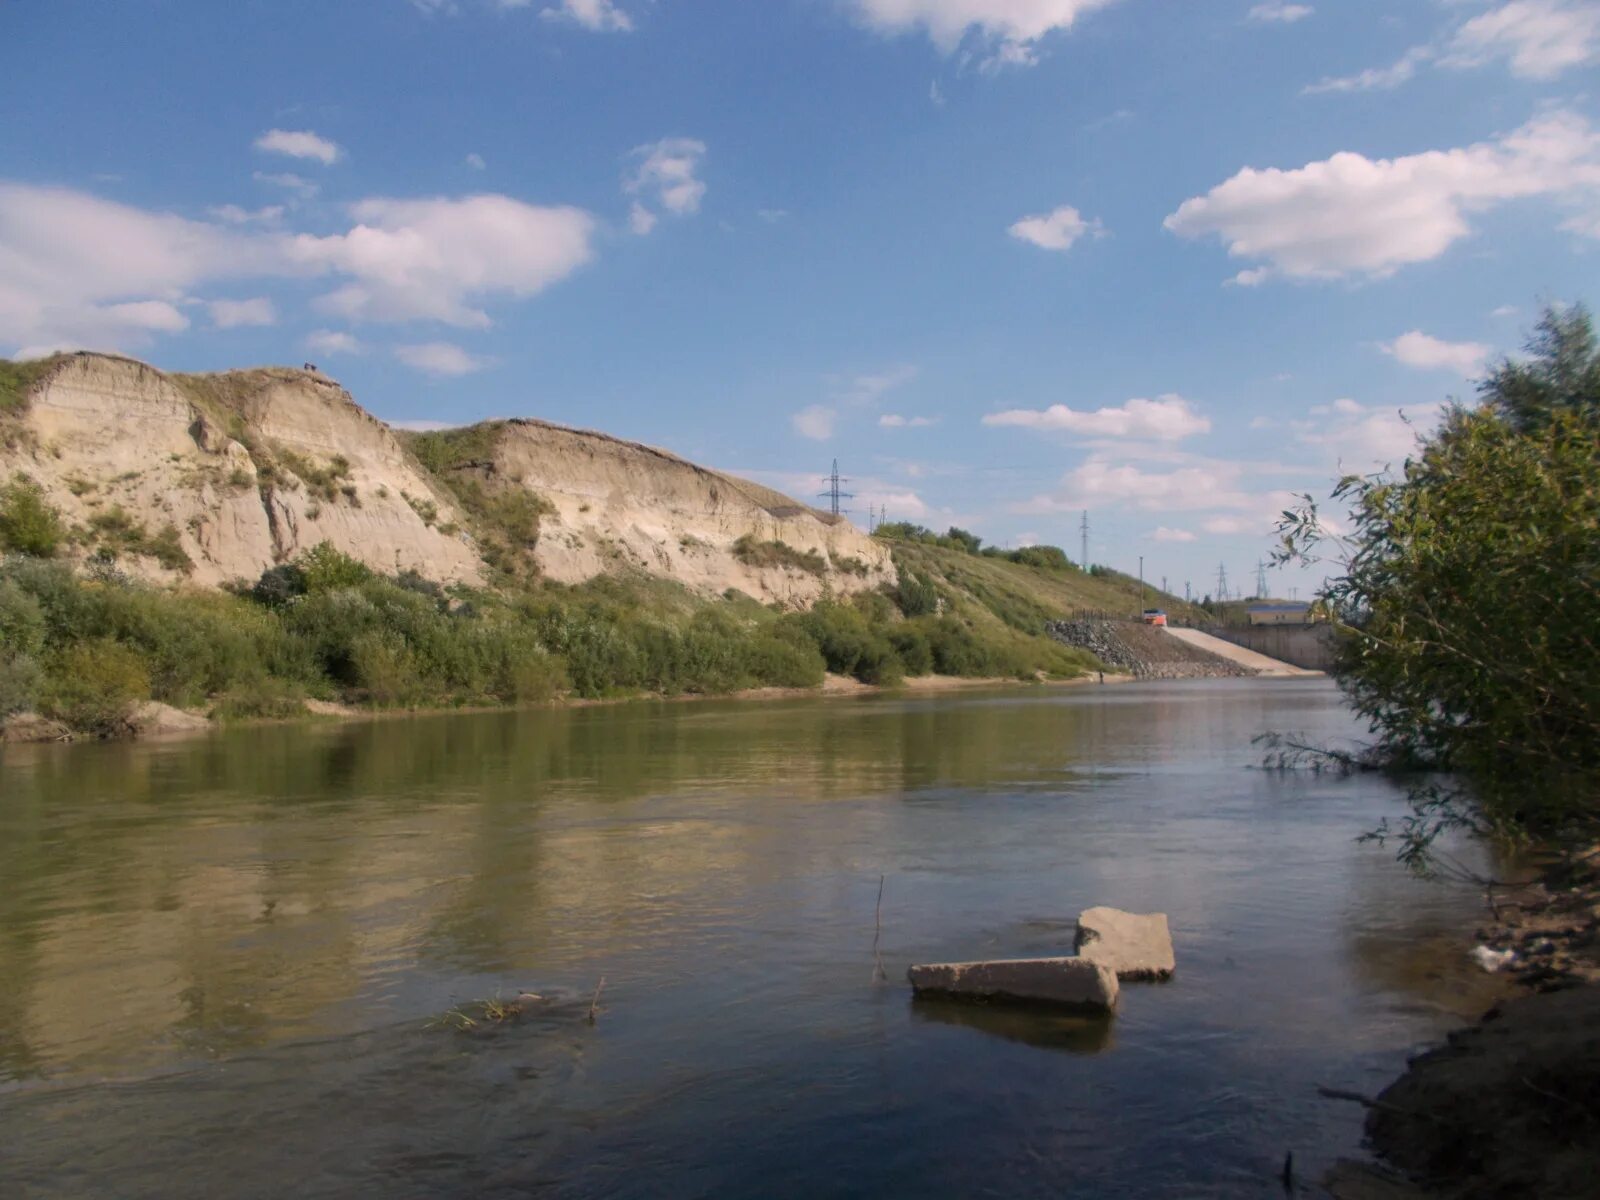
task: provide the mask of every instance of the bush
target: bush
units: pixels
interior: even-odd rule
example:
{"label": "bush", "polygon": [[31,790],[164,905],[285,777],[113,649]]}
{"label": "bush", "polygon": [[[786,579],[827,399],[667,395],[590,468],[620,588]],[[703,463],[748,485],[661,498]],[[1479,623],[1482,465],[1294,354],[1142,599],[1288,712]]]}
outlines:
{"label": "bush", "polygon": [[892,593],[893,599],[905,617],[932,615],[938,611],[940,604],[939,591],[928,577],[917,575],[902,566],[899,572],[899,580]]}
{"label": "bush", "polygon": [[57,511],[45,501],[43,489],[19,473],[10,484],[0,488],[0,549],[43,558],[53,557],[65,536],[65,531]]}
{"label": "bush", "polygon": [[300,555],[295,562],[302,574],[307,593],[316,594],[358,586],[374,578],[373,572],[358,560],[340,551],[329,542],[323,541]]}
{"label": "bush", "polygon": [[420,697],[421,691],[415,657],[403,637],[392,629],[366,631],[354,638],[350,647],[349,658],[354,683],[363,690],[369,702],[381,706],[392,706],[413,703]]}
{"label": "bush", "polygon": [[115,736],[128,726],[134,707],[150,696],[150,679],[142,659],[134,651],[108,638],[74,644],[61,652],[51,671],[51,681],[42,699],[41,710],[76,730],[98,736]]}
{"label": "bush", "polygon": [[801,551],[780,540],[759,541],[749,534],[745,534],[734,542],[732,552],[738,561],[755,568],[789,568],[820,576],[826,573],[828,562],[816,551]]}

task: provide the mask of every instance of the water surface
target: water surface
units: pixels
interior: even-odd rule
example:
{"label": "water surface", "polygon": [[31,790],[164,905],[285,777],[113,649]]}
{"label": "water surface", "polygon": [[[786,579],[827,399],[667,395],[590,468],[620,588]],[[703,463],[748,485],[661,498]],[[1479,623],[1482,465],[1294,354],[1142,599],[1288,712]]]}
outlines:
{"label": "water surface", "polygon": [[[1398,806],[1390,784],[1255,771],[1251,736],[1271,727],[1326,740],[1356,731],[1325,680],[1225,681],[752,704],[710,702],[405,718],[347,725],[254,728],[175,744],[8,748],[0,762],[0,1194],[47,1198],[595,1196],[1273,1196],[1286,1149],[1307,1175],[1360,1146],[1360,1110],[1318,1098],[1315,1084],[1374,1092],[1401,1067],[1404,1053],[1481,1010],[1491,995],[1462,952],[1482,909],[1469,889],[1415,881],[1354,835]],[[903,976],[911,961],[1066,953],[1076,912],[1095,903],[1171,914],[1180,972],[1168,985],[1128,985],[1113,1023],[911,1001]],[[433,1023],[454,1006],[522,988],[553,997],[536,1017],[464,1032]],[[873,982],[874,907],[882,875],[884,985]],[[598,1022],[584,1019],[599,978],[606,980]]]}

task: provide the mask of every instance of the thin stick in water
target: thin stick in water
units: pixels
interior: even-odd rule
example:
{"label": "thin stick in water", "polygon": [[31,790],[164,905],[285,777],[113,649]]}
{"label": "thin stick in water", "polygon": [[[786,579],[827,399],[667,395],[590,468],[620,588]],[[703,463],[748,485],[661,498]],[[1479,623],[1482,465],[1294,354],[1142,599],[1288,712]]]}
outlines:
{"label": "thin stick in water", "polygon": [[605,977],[601,977],[592,999],[587,1019],[591,1025],[595,1024],[598,1011],[598,1005],[601,994],[605,985]]}
{"label": "thin stick in water", "polygon": [[887,975],[884,969],[880,951],[882,903],[885,881],[885,876],[880,873],[880,883],[878,891],[875,922],[875,933],[873,947],[875,962],[873,980],[875,982],[887,982]]}

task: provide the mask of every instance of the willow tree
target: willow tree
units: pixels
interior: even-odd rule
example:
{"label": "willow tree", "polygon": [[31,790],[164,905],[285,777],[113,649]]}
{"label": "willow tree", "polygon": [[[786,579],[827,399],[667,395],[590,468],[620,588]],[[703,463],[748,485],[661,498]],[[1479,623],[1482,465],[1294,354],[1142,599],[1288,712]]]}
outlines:
{"label": "willow tree", "polygon": [[1281,561],[1316,559],[1335,541],[1337,569],[1318,596],[1342,632],[1333,673],[1376,736],[1373,761],[1445,773],[1411,790],[1412,812],[1398,827],[1402,859],[1421,865],[1438,833],[1452,827],[1517,838],[1595,833],[1600,824],[1600,353],[1586,309],[1547,309],[1521,361],[1504,360],[1481,382],[1478,406],[1452,406],[1397,473],[1342,478],[1332,496],[1350,512],[1351,534],[1332,540],[1321,529],[1313,499],[1283,516]]}

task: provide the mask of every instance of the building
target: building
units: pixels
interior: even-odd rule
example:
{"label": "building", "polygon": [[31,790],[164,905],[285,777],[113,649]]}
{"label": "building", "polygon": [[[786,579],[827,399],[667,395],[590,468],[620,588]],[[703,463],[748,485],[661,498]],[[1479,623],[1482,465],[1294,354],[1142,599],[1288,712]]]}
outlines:
{"label": "building", "polygon": [[1262,625],[1306,625],[1314,623],[1310,604],[1305,602],[1255,603],[1247,607],[1248,623],[1253,626]]}

